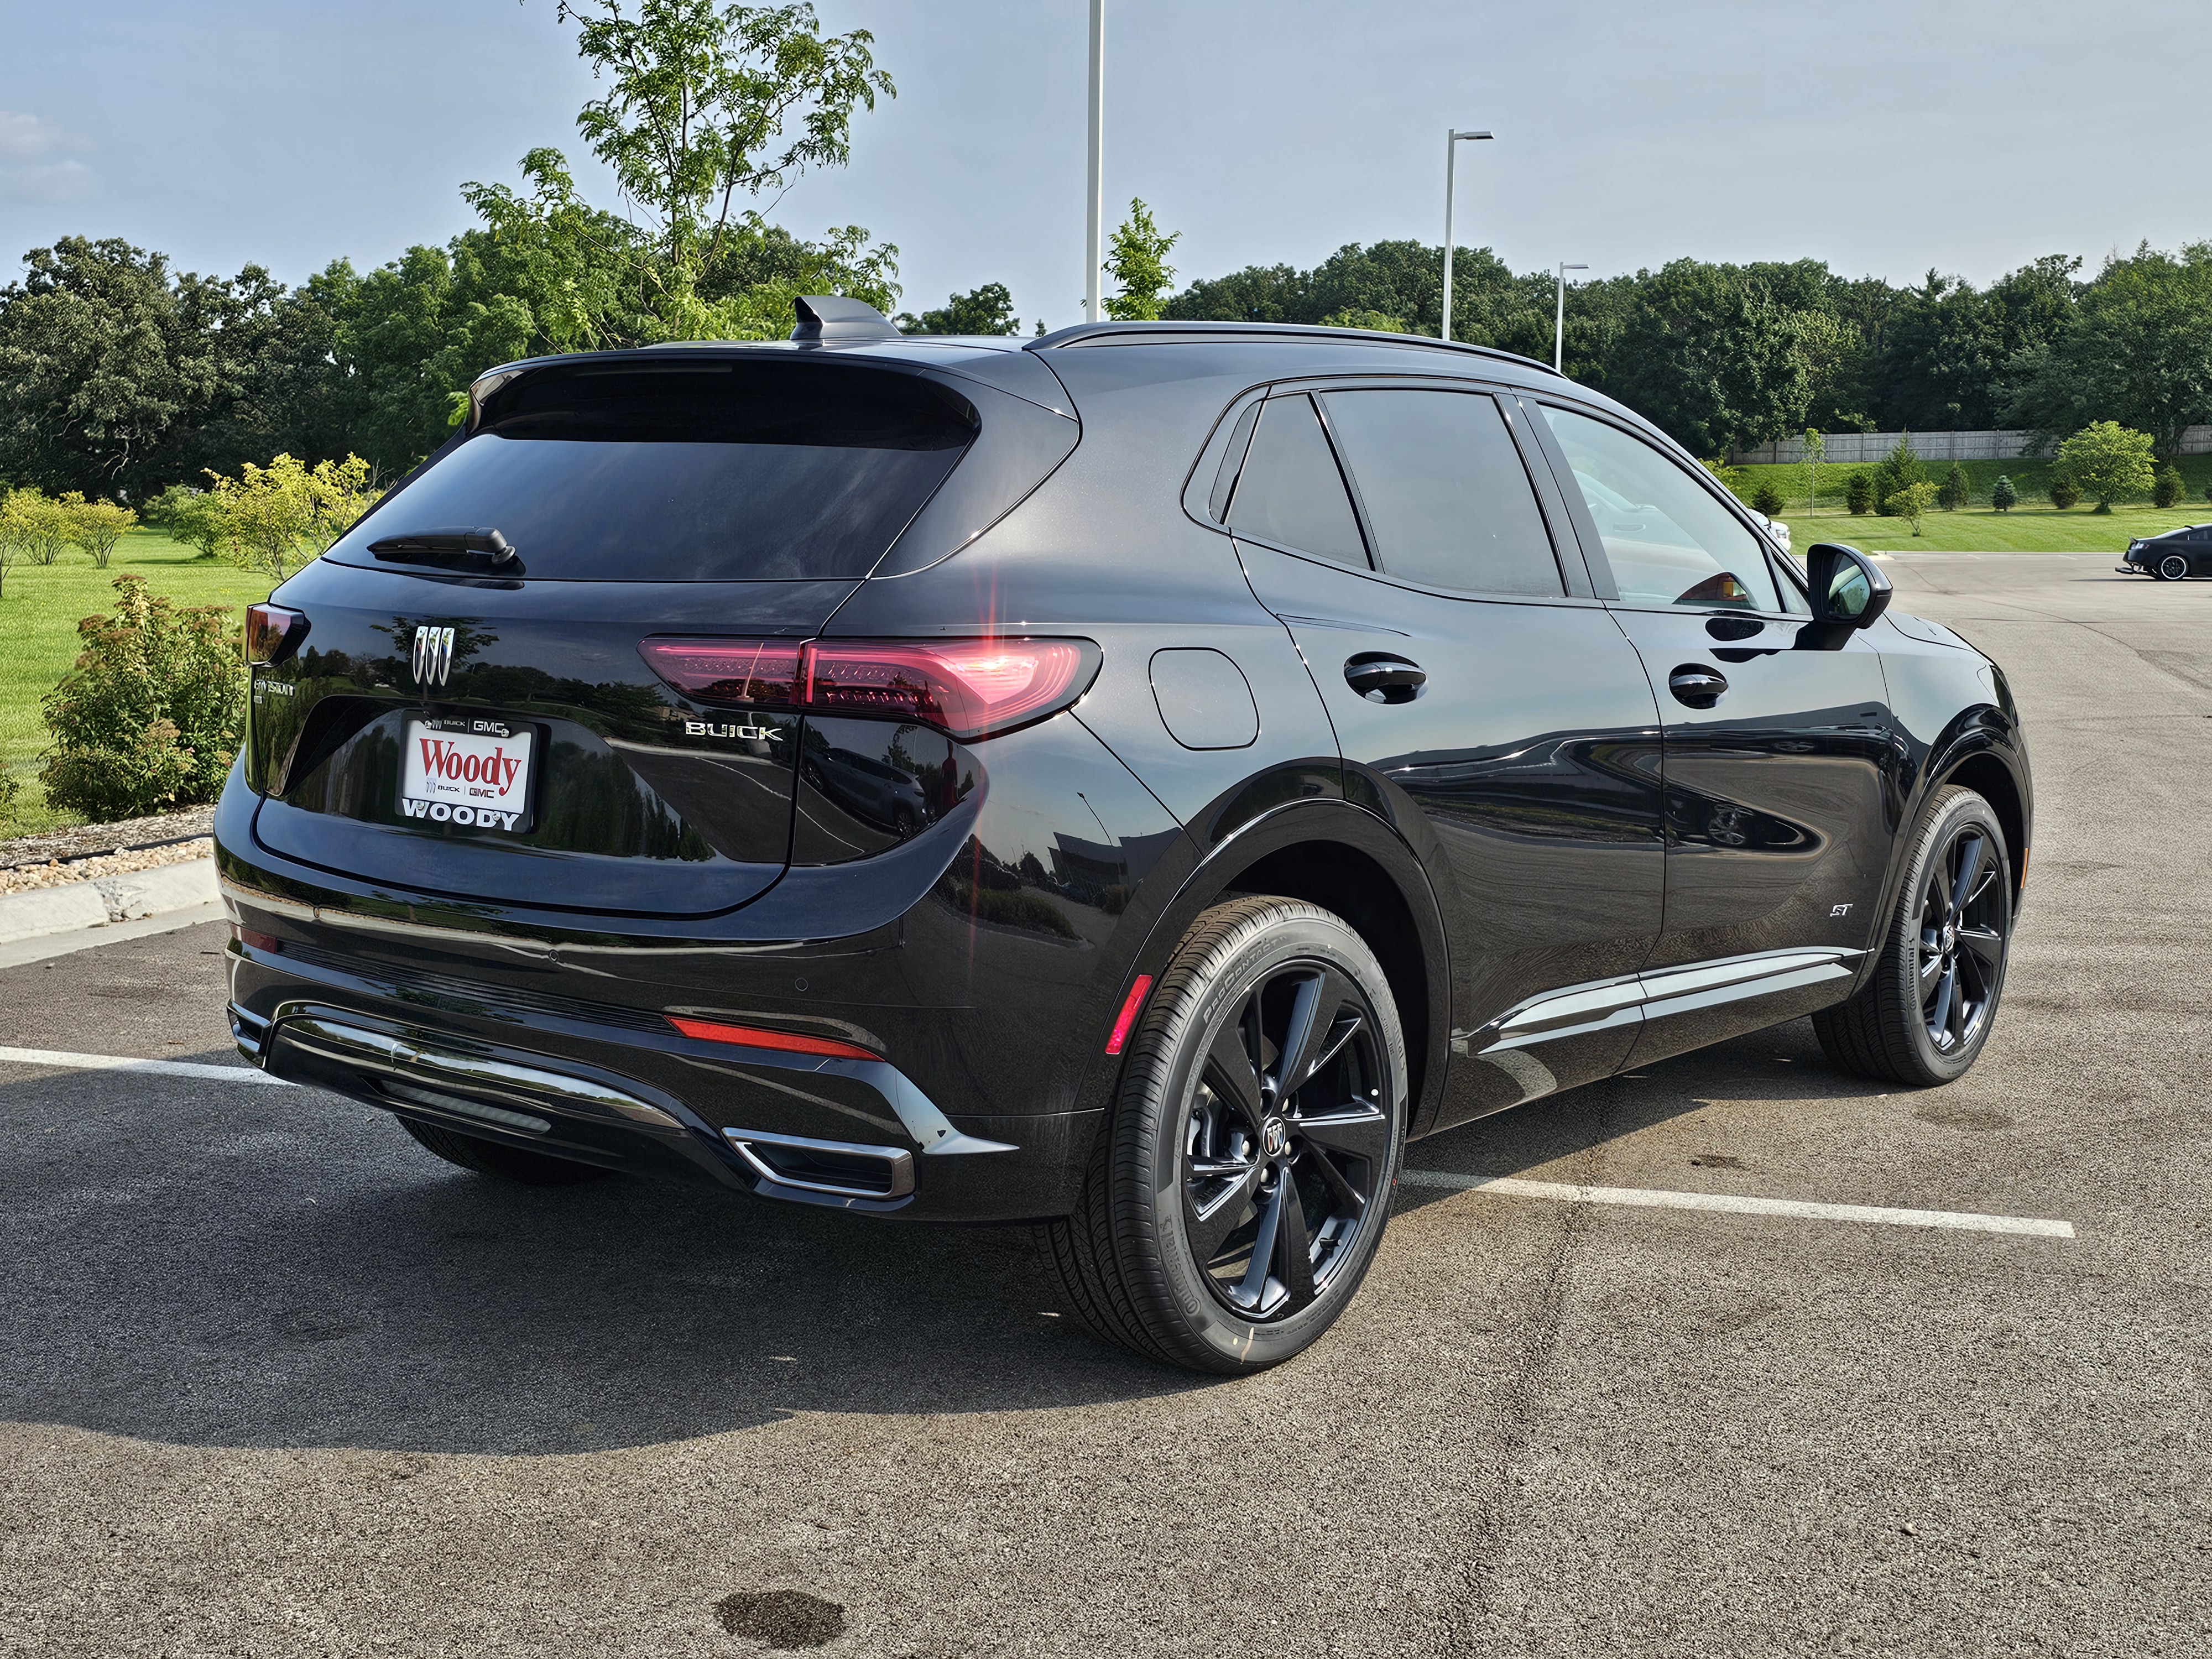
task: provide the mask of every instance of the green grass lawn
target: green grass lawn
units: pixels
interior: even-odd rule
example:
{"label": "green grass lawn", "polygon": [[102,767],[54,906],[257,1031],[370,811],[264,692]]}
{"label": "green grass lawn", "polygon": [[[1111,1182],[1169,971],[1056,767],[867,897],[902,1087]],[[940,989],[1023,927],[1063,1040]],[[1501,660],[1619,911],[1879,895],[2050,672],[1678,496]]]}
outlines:
{"label": "green grass lawn", "polygon": [[40,713],[40,700],[73,665],[78,652],[78,620],[109,610],[112,580],[124,572],[145,576],[151,588],[180,605],[222,605],[238,609],[267,596],[268,579],[237,568],[225,561],[200,557],[194,550],[148,529],[134,529],[118,544],[107,571],[98,570],[84,555],[69,552],[50,568],[19,563],[7,571],[0,596],[0,762],[21,785],[15,816],[0,835],[23,835],[81,821],[47,807],[37,778],[38,761],[49,739]]}

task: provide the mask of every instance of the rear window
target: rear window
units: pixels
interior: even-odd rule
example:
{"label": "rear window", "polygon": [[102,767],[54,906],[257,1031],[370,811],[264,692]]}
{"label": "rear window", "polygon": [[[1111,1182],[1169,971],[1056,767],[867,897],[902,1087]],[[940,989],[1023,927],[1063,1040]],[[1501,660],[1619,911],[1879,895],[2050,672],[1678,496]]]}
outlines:
{"label": "rear window", "polygon": [[527,374],[488,399],[481,428],[395,495],[331,550],[334,559],[374,565],[368,543],[399,534],[456,527],[497,528],[513,546],[530,579],[653,581],[836,579],[865,576],[960,459],[975,431],[974,413],[951,393],[915,377],[840,366],[779,362],[636,364],[633,362]]}

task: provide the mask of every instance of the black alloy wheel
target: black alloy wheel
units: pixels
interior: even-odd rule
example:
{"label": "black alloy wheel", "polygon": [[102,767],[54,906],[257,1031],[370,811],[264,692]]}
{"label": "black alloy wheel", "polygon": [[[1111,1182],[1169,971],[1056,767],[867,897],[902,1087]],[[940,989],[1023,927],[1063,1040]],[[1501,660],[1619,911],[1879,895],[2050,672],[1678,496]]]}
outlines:
{"label": "black alloy wheel", "polygon": [[1407,1092],[1404,1037],[1390,984],[1365,940],[1341,918],[1310,902],[1279,897],[1237,897],[1201,914],[1162,972],[1131,1035],[1109,1122],[1099,1133],[1079,1209],[1041,1231],[1074,1310],[1101,1336],[1158,1360],[1218,1373],[1253,1372],[1290,1358],[1325,1333],[1358,1289],[1386,1226],[1403,1143]]}
{"label": "black alloy wheel", "polygon": [[2175,552],[2160,556],[2155,566],[2155,574],[2159,580],[2168,581],[2180,581],[2189,575],[2189,562],[2185,556]]}
{"label": "black alloy wheel", "polygon": [[1939,1085],[1964,1075],[1987,1042],[2002,993],[2008,960],[2014,890],[2004,832],[1988,801],[1972,790],[1951,785],[1936,792],[1915,834],[1903,892],[1875,948],[1874,966],[1865,983],[1847,1001],[1813,1014],[1814,1030],[1830,1061],[1863,1075],[1910,1085]]}

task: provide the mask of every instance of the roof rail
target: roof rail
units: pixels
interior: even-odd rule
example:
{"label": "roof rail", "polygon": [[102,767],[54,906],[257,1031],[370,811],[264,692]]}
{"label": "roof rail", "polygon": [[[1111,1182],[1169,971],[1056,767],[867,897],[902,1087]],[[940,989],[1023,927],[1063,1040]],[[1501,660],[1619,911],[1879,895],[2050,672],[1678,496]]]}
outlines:
{"label": "roof rail", "polygon": [[1465,354],[1505,362],[1564,378],[1551,364],[1498,349],[1423,336],[1320,325],[1236,322],[1164,320],[1077,325],[1024,342],[1025,349],[1049,349],[1115,341],[1158,340],[1162,342],[1231,338],[1327,339],[1357,344],[1419,347],[1437,351]]}

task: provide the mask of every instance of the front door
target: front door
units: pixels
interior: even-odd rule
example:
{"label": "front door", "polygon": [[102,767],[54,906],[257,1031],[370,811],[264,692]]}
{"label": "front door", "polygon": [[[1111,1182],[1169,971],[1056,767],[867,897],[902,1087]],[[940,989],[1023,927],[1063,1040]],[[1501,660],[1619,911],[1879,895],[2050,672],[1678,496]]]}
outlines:
{"label": "front door", "polygon": [[1545,405],[1554,457],[1577,487],[1586,540],[1594,532],[1616,594],[1613,614],[1640,653],[1655,689],[1663,733],[1667,856],[1664,930],[1646,969],[1645,1031],[1632,1056],[1638,1065],[1832,1003],[1870,945],[1893,836],[1893,743],[1881,657],[1862,633],[1838,650],[1796,648],[1808,611],[1803,596],[1760,538],[1704,481],[1627,428],[1589,414]]}
{"label": "front door", "polygon": [[[1464,1120],[1614,1071],[1626,1054],[1638,1019],[1635,980],[1660,930],[1662,879],[1654,696],[1636,653],[1589,586],[1569,536],[1560,559],[1513,430],[1520,410],[1483,392],[1367,386],[1274,396],[1266,403],[1227,512],[1255,593],[1291,629],[1330,712],[1345,762],[1346,793],[1443,848],[1455,890],[1443,895],[1453,959],[1454,1055],[1437,1125]],[[1571,1008],[1557,1006],[1562,988],[1595,987]]]}

